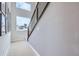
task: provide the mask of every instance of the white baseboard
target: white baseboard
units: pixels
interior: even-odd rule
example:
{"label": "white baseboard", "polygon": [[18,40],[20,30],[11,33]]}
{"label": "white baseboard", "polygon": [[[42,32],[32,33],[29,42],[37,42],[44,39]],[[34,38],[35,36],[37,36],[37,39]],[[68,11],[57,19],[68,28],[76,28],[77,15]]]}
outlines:
{"label": "white baseboard", "polygon": [[35,52],[36,56],[40,56],[40,55],[33,47],[28,41],[27,44],[34,52]]}

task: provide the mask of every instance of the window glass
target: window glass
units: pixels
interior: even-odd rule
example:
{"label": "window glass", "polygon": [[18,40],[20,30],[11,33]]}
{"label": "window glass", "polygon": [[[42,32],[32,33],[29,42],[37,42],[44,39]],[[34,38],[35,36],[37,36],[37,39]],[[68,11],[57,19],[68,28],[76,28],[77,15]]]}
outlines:
{"label": "window glass", "polygon": [[5,17],[2,13],[2,35],[6,34],[5,33]]}
{"label": "window glass", "polygon": [[21,17],[17,16],[16,19],[16,30],[18,31],[22,31],[27,30],[27,26],[28,27],[30,22],[30,18],[25,17]]}
{"label": "window glass", "polygon": [[1,9],[4,14],[5,14],[5,2],[1,2],[2,4],[1,5]]}
{"label": "window glass", "polygon": [[16,2],[16,8],[25,9],[23,10],[31,11],[31,4],[23,2]]}

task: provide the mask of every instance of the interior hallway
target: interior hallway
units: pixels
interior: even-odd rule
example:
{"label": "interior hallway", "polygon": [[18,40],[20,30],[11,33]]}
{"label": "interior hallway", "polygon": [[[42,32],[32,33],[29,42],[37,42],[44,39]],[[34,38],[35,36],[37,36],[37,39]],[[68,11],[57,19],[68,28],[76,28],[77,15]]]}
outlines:
{"label": "interior hallway", "polygon": [[12,43],[9,51],[8,56],[35,56],[35,54],[31,48],[30,48],[26,42],[27,41],[17,41],[19,42],[14,42]]}

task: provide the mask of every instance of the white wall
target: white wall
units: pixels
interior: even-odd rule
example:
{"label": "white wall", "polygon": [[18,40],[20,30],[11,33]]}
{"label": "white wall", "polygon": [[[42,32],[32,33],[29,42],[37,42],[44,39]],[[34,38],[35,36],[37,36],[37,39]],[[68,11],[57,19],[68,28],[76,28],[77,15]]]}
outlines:
{"label": "white wall", "polygon": [[78,55],[79,57],[79,3],[74,2],[72,3],[59,3],[55,2],[57,3],[53,2],[55,3],[50,3],[44,14],[40,20],[38,24],[32,34],[29,39],[29,43],[33,46],[40,55]]}
{"label": "white wall", "polygon": [[0,38],[0,56],[4,56],[7,55],[8,52],[10,47],[11,41],[10,42],[11,38],[11,35],[10,37],[11,33],[10,32],[5,35],[1,37]]}

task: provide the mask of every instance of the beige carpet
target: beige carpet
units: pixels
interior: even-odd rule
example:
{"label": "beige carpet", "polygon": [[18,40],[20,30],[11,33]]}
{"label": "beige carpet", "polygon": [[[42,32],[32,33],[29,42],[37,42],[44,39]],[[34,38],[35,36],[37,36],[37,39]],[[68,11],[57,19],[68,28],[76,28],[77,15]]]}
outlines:
{"label": "beige carpet", "polygon": [[35,54],[32,50],[26,43],[26,41],[19,41],[17,42],[13,42],[11,45],[11,47],[9,51],[8,56],[35,56]]}

